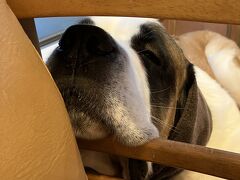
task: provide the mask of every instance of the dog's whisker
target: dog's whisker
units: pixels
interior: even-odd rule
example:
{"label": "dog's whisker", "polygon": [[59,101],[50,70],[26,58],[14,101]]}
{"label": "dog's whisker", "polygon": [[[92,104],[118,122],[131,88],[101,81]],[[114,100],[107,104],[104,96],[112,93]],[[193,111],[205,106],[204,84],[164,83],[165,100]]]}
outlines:
{"label": "dog's whisker", "polygon": [[148,50],[149,49],[142,49],[144,50],[136,51],[137,55],[138,54]]}
{"label": "dog's whisker", "polygon": [[94,60],[90,61],[86,63],[81,64],[79,67],[83,67],[87,65],[91,64],[97,61],[98,60]]}
{"label": "dog's whisker", "polygon": [[164,90],[171,87],[169,85],[168,87],[163,89],[153,88],[148,88],[151,90],[155,90],[156,91],[160,90]]}
{"label": "dog's whisker", "polygon": [[[152,115],[151,116],[154,120],[158,120],[156,121],[164,125],[168,125],[169,126],[168,124],[164,122],[160,119]],[[171,126],[170,125],[170,127],[171,127]]]}
{"label": "dog's whisker", "polygon": [[168,109],[185,109],[183,108],[174,107],[166,106],[158,105],[152,104],[151,107],[161,108]]}
{"label": "dog's whisker", "polygon": [[166,88],[161,90],[151,91],[151,93],[160,93],[165,91],[171,88],[169,87]]}
{"label": "dog's whisker", "polygon": [[177,133],[178,133],[178,132],[177,128],[168,124],[164,122],[160,119],[152,115],[150,116],[152,117],[154,122],[159,123],[163,125],[165,125],[163,126],[169,129],[167,130],[171,130]]}

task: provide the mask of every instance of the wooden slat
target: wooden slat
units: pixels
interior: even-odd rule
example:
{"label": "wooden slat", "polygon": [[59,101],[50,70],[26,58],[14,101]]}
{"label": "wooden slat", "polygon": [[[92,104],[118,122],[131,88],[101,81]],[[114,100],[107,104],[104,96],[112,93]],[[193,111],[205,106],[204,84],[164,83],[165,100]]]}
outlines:
{"label": "wooden slat", "polygon": [[41,57],[41,52],[38,39],[37,33],[34,20],[35,19],[31,18],[29,19],[24,19],[20,20],[20,24],[21,24],[25,32],[29,38],[32,42],[32,43],[38,52]]}
{"label": "wooden slat", "polygon": [[101,175],[89,174],[87,173],[88,180],[125,180],[123,179],[122,179],[114,177],[107,176]]}
{"label": "wooden slat", "polygon": [[213,22],[225,23],[240,24],[240,0],[168,0],[86,0],[17,0],[6,0],[18,18],[44,17],[53,16],[76,16],[95,15],[118,16],[134,16],[151,17],[175,19],[189,20]]}
{"label": "wooden slat", "polygon": [[240,154],[233,153],[214,149],[208,148],[201,146],[194,145],[172,141],[156,139],[142,146],[137,147],[133,148],[127,147],[117,143],[112,139],[104,139],[106,140],[90,141],[82,140],[78,140],[79,148],[84,149],[93,150],[107,153],[136,159],[149,161],[169,166],[177,167],[190,170],[199,172],[224,178],[229,179],[240,179]]}

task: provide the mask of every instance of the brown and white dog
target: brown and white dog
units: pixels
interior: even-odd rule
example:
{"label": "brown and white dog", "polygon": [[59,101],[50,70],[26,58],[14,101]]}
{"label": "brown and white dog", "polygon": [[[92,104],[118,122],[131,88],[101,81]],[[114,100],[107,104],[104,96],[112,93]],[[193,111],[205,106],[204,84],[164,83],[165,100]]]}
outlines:
{"label": "brown and white dog", "polygon": [[[205,72],[189,63],[179,46],[175,42],[166,32],[160,23],[156,19],[136,18],[128,18],[93,17],[83,19],[79,24],[69,27],[62,36],[59,45],[47,61],[47,65],[64,99],[71,121],[73,129],[77,137],[89,139],[99,139],[110,135],[115,137],[117,141],[128,146],[137,146],[158,137],[195,144],[203,145],[240,152],[237,138],[240,134],[240,115],[236,104],[224,89]],[[127,179],[138,180],[145,179],[188,178],[202,179],[203,175],[196,173],[163,166],[142,161],[111,156],[106,154],[88,151],[81,151],[82,158],[85,166],[101,174],[123,177]]]}
{"label": "brown and white dog", "polygon": [[180,46],[183,50],[186,57],[194,64],[195,64],[205,71],[212,77],[216,79],[229,93],[234,99],[237,103],[240,108],[240,49],[235,42],[217,33],[205,30],[206,31],[197,31],[184,34],[178,37],[178,42]]}

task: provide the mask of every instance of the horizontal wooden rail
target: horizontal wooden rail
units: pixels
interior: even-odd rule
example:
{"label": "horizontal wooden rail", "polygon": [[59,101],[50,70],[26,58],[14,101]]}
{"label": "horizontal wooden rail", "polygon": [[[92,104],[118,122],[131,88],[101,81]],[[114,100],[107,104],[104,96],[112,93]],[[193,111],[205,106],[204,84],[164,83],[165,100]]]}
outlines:
{"label": "horizontal wooden rail", "polygon": [[85,149],[108,153],[136,159],[149,161],[169,166],[181,168],[203,173],[220,177],[228,179],[240,179],[240,154],[233,153],[201,146],[194,145],[172,141],[156,139],[142,146],[136,147],[127,147],[117,143],[112,139],[106,139],[104,140],[92,141],[82,140],[78,140],[78,144],[80,149]]}
{"label": "horizontal wooden rail", "polygon": [[[175,19],[201,21],[212,22],[236,24],[240,24],[240,0],[163,0],[80,0],[6,0],[15,14],[19,18],[47,17],[66,16],[88,16],[93,15],[147,17],[151,17],[169,19]],[[175,167],[191,170],[224,178],[231,179],[240,179],[240,155],[233,153],[199,146],[176,142],[156,139],[142,146],[131,148],[118,144],[113,139],[92,141],[78,140],[79,148],[99,151],[127,157],[149,161]]]}
{"label": "horizontal wooden rail", "polygon": [[169,19],[175,19],[188,20],[201,21],[225,23],[240,24],[240,0],[168,0],[86,0],[17,0],[6,0],[15,14],[19,18],[45,17],[62,16],[88,16],[92,15],[109,16],[122,16],[151,17]]}

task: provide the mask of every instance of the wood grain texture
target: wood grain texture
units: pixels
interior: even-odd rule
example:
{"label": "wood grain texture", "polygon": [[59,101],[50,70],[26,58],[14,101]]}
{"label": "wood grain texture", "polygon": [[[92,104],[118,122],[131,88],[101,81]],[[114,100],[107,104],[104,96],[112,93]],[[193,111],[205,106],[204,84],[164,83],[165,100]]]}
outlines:
{"label": "wood grain texture", "polygon": [[102,15],[111,16],[129,16],[152,17],[170,19],[192,20],[197,21],[202,21],[224,23],[240,24],[240,0],[183,0],[116,0],[45,0],[6,0],[18,18],[23,18],[57,16],[84,16],[97,15],[104,16]]}
{"label": "wood grain texture", "polygon": [[25,32],[29,38],[32,42],[32,43],[38,52],[41,57],[41,52],[39,44],[39,42],[36,29],[34,21],[34,19],[32,18],[28,19],[23,19],[19,21]]}
{"label": "wood grain texture", "polygon": [[88,180],[125,180],[123,179],[122,179],[114,177],[106,176],[102,175],[88,174],[87,173]]}
{"label": "wood grain texture", "polygon": [[107,153],[136,159],[149,161],[169,166],[181,168],[203,173],[220,177],[228,179],[240,179],[240,154],[233,153],[190,144],[182,143],[173,141],[156,139],[142,146],[130,148],[117,143],[112,139],[104,139],[106,140],[90,141],[82,140],[78,140],[79,148],[103,152]]}

